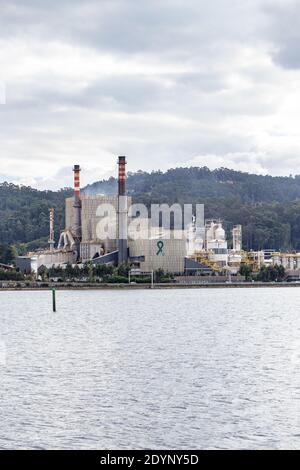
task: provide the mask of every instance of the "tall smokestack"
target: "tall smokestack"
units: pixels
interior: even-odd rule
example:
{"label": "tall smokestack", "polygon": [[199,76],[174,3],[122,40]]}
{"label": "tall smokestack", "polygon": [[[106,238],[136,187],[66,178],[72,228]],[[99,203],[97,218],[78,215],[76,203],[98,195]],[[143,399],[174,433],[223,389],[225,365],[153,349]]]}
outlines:
{"label": "tall smokestack", "polygon": [[121,196],[125,196],[126,188],[126,157],[124,156],[119,156],[118,161],[119,168],[118,177],[118,195]]}
{"label": "tall smokestack", "polygon": [[49,241],[50,251],[53,251],[54,249],[55,242],[54,237],[54,208],[50,208],[49,213],[49,230],[50,228],[49,235]]}
{"label": "tall smokestack", "polygon": [[118,161],[119,168],[118,175],[118,262],[119,266],[122,263],[127,262],[128,258],[127,228],[128,208],[128,199],[126,193],[126,156],[119,156]]}
{"label": "tall smokestack", "polygon": [[74,173],[74,194],[79,200],[80,198],[80,171],[81,173],[80,165],[74,165],[73,171]]}
{"label": "tall smokestack", "polygon": [[82,236],[81,227],[81,210],[80,187],[80,165],[74,165],[73,171],[74,173],[74,203],[73,208],[74,206],[74,224],[73,233],[76,246],[77,256],[77,261],[80,257],[80,244]]}

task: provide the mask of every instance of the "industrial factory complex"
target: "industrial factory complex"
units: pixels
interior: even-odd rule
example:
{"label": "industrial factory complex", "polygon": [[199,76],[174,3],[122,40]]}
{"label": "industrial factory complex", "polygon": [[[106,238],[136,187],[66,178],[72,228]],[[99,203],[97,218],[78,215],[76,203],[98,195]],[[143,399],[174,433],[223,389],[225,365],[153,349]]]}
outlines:
{"label": "industrial factory complex", "polygon": [[[280,265],[295,274],[300,271],[300,254],[289,254],[259,251],[245,252],[242,248],[242,228],[240,224],[233,227],[231,240],[227,240],[221,220],[205,220],[199,225],[193,215],[190,223],[177,227],[167,227],[158,222],[155,227],[151,219],[131,211],[134,201],[126,194],[126,159],[122,155],[118,159],[118,193],[114,195],[88,195],[80,190],[80,165],[74,165],[74,196],[66,199],[65,212],[66,225],[56,243],[54,237],[54,210],[50,209],[49,249],[27,254],[16,258],[17,268],[26,273],[33,272],[37,274],[41,266],[48,268],[55,266],[81,265],[87,262],[119,266],[125,263],[129,265],[136,275],[162,270],[173,275],[189,277],[202,276],[237,276],[242,264],[248,264],[255,273],[264,265]],[[137,230],[132,233],[132,226]]]}

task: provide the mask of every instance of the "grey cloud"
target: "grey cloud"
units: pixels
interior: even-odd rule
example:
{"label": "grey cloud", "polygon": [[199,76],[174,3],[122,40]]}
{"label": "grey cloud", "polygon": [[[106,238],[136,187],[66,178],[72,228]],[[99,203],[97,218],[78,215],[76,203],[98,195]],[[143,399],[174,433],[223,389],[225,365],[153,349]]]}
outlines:
{"label": "grey cloud", "polygon": [[272,2],[267,2],[263,9],[268,21],[265,33],[266,37],[273,45],[273,52],[272,54],[275,62],[281,66],[288,69],[300,69],[300,51],[299,47],[300,37],[300,13],[299,2],[296,0],[286,0],[288,1],[276,3]]}
{"label": "grey cloud", "polygon": [[[7,87],[7,104],[0,108],[1,161],[4,174],[20,175],[23,171],[34,178],[38,186],[62,184],[68,180],[64,170],[76,160],[87,167],[87,172],[99,166],[103,174],[109,174],[115,163],[115,156],[121,152],[129,155],[131,170],[142,168],[148,170],[184,164],[196,157],[205,164],[212,154],[222,166],[233,164],[242,165],[247,157],[254,168],[286,172],[282,154],[290,155],[288,162],[292,170],[297,168],[296,161],[300,144],[300,138],[294,137],[295,146],[291,149],[282,138],[274,136],[277,128],[288,122],[289,110],[282,116],[280,106],[292,88],[285,83],[285,71],[273,64],[270,58],[283,67],[298,67],[298,52],[294,42],[298,37],[297,27],[299,16],[291,2],[273,5],[267,0],[215,0],[211,2],[196,0],[103,0],[1,1],[0,36],[4,78],[7,70],[11,73]],[[106,70],[101,61],[93,68],[94,62],[105,57],[114,59],[112,70]],[[19,70],[16,64],[24,59],[24,69]],[[78,58],[72,70],[72,57]],[[297,78],[292,78],[290,84],[295,85]],[[292,24],[289,32],[284,26]],[[49,174],[49,180],[45,180],[44,174]],[[10,52],[5,56],[5,46]]]}
{"label": "grey cloud", "polygon": [[67,0],[47,2],[43,0],[22,2],[13,0],[4,3],[1,25],[1,33],[10,37],[29,35],[41,39],[62,40],[74,44],[85,45],[103,50],[111,50],[119,53],[152,54],[152,53],[181,55],[189,57],[198,51],[207,50],[216,55],[224,42],[249,39],[249,35],[253,37],[253,21],[249,22],[249,14],[256,15],[257,0],[241,2],[237,0],[220,0],[212,2],[201,0],[169,1],[154,0],[138,2],[134,0],[71,1]]}
{"label": "grey cloud", "polygon": [[[7,115],[17,109],[21,112],[31,110],[35,112],[52,109],[63,106],[76,109],[81,108],[111,112],[118,111],[132,113],[144,113],[156,111],[176,115],[187,118],[201,120],[214,116],[221,116],[237,114],[251,115],[269,114],[275,110],[277,104],[270,100],[266,92],[266,84],[249,85],[248,89],[239,91],[229,85],[221,75],[188,73],[184,74],[161,75],[147,76],[139,74],[103,76],[79,90],[60,89],[55,85],[45,82],[34,84],[30,83],[27,88],[23,86],[24,96],[19,92],[15,94],[20,98],[14,97],[14,89],[10,90],[7,108]],[[164,86],[164,80],[170,80],[171,86]]]}

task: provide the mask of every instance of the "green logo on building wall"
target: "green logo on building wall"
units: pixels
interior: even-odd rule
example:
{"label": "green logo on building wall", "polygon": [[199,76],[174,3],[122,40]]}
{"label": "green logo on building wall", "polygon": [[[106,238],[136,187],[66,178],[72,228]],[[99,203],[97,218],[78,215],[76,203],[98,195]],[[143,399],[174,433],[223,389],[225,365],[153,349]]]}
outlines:
{"label": "green logo on building wall", "polygon": [[156,254],[158,257],[158,255],[162,255],[162,256],[164,255],[163,251],[164,243],[163,241],[159,241],[158,240],[157,245],[158,250]]}

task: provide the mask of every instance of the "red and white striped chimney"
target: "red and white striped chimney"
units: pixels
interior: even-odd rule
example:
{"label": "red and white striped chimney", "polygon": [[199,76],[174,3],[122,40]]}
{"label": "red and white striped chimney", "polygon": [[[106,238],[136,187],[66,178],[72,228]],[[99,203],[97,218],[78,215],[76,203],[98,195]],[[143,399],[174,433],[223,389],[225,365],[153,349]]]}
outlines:
{"label": "red and white striped chimney", "polygon": [[128,236],[127,232],[128,216],[128,199],[126,195],[126,156],[119,156],[118,159],[119,170],[118,175],[118,264],[126,263],[128,259],[128,244],[127,240]]}
{"label": "red and white striped chimney", "polygon": [[124,156],[119,156],[118,159],[119,170],[118,175],[118,192],[119,196],[124,196],[126,191],[126,157]]}
{"label": "red and white striped chimney", "polygon": [[75,198],[80,198],[80,174],[81,168],[80,170],[80,165],[74,165],[73,171],[74,173],[74,192]]}

